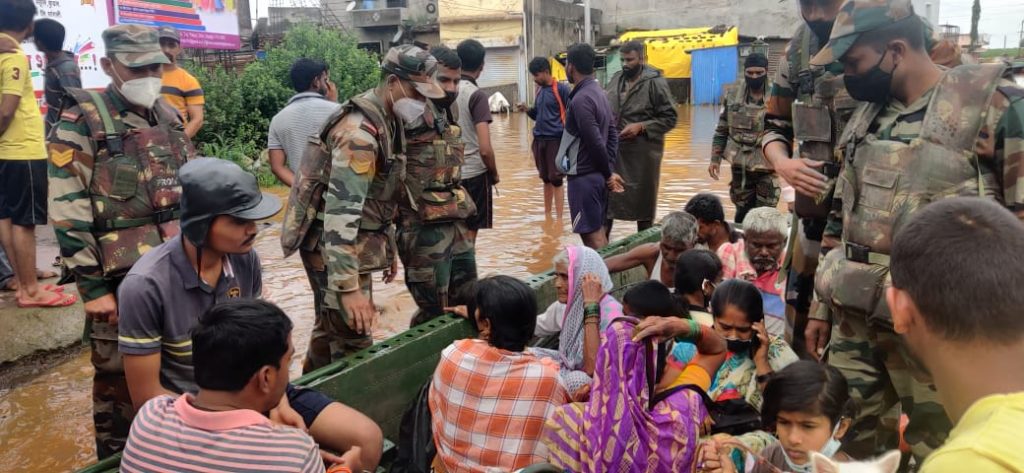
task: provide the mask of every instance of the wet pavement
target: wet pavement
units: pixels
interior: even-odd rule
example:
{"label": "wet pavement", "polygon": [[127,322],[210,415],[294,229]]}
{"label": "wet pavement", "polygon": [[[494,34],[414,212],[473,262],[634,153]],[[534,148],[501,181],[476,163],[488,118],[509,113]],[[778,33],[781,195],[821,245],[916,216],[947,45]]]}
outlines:
{"label": "wet pavement", "polygon": [[[91,417],[91,367],[86,349],[67,361],[16,387],[0,390],[0,472],[45,472],[66,471],[85,466],[95,461]],[[566,244],[579,244],[579,238],[571,232],[568,217],[562,221],[544,217],[542,188],[529,152],[530,128],[525,114],[495,115],[491,131],[501,178],[494,200],[495,210],[494,229],[481,231],[478,238],[477,259],[480,275],[503,274],[521,277],[550,269],[552,257]],[[712,191],[720,196],[731,214],[726,181],[712,182],[706,174],[711,139],[718,119],[715,108],[682,106],[678,127],[668,135],[663,163],[658,215],[682,209],[688,199],[697,192]],[[297,255],[284,260],[279,244],[279,225],[275,221],[262,231],[255,246],[263,262],[265,296],[281,306],[295,322],[293,337],[296,351],[292,366],[293,377],[299,375],[313,321],[312,301],[303,269]],[[374,337],[380,341],[407,328],[414,304],[406,290],[400,274],[394,283],[386,285],[375,281],[375,302],[385,311]],[[614,228],[612,239],[623,238],[636,230],[630,222],[618,222]]]}

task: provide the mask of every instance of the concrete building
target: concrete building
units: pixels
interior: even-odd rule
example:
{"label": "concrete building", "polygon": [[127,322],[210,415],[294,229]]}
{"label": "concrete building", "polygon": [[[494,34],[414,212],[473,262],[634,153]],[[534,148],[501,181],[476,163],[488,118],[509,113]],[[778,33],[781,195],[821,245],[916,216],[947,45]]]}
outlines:
{"label": "concrete building", "polygon": [[736,25],[740,35],[750,37],[789,38],[801,21],[796,0],[698,0],[591,0],[591,6],[603,10],[601,26],[604,35],[639,29],[660,29],[702,27],[718,25]]}
{"label": "concrete building", "polygon": [[337,26],[355,34],[363,48],[379,52],[385,52],[392,43],[407,42],[411,40],[432,44],[439,43],[438,28],[438,0],[321,0],[322,9],[325,15],[329,17],[325,24],[337,23]]}
{"label": "concrete building", "polygon": [[[440,41],[453,48],[464,39],[472,38],[481,42],[487,49],[484,71],[478,83],[489,92],[500,91],[512,104],[523,100],[532,95],[533,87],[527,69],[528,61],[535,56],[550,56],[566,49],[568,45],[582,40],[584,29],[584,11],[582,6],[559,0],[441,0],[439,9]],[[592,8],[591,21],[597,35],[601,19],[601,11]]]}
{"label": "concrete building", "polygon": [[912,0],[912,2],[915,12],[929,21],[933,25],[938,25],[940,13],[940,0]]}

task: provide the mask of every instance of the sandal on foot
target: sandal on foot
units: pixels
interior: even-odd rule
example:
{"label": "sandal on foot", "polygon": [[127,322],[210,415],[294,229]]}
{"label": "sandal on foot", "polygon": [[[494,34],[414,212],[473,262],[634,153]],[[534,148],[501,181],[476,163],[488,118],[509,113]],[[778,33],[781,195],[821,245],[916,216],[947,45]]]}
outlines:
{"label": "sandal on foot", "polygon": [[20,300],[16,301],[19,308],[51,308],[66,307],[72,305],[77,302],[77,298],[74,294],[55,293],[54,297],[45,301],[37,301],[27,302]]}

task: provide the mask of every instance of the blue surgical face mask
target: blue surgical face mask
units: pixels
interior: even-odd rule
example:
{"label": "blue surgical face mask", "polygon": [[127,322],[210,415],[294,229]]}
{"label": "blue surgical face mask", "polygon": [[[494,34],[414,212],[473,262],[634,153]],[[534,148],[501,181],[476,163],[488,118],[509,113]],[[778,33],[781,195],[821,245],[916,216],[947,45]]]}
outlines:
{"label": "blue surgical face mask", "polygon": [[[835,438],[839,428],[842,423],[842,418],[836,425],[829,439],[819,452],[829,458],[833,458],[839,450],[841,446],[841,442]],[[789,471],[793,473],[812,473],[812,463],[809,458],[807,462],[803,465],[796,465],[785,451],[783,456]]]}

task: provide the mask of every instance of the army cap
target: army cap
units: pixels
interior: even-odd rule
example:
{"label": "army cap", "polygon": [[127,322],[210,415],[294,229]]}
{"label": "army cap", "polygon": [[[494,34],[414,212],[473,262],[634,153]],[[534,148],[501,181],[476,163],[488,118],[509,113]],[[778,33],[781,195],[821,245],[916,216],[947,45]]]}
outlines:
{"label": "army cap", "polygon": [[102,37],[107,54],[111,55],[124,65],[128,67],[140,67],[155,64],[168,64],[169,61],[160,48],[157,30],[147,26],[125,24],[127,25],[117,25],[104,30]]}
{"label": "army cap", "polygon": [[859,38],[863,34],[888,26],[913,16],[914,11],[910,0],[846,0],[840,8],[833,26],[829,41],[810,61],[810,65],[819,66],[825,66],[841,59]]}
{"label": "army cap", "polygon": [[180,36],[178,31],[176,28],[169,26],[160,26],[158,29],[159,35],[159,39],[168,39],[176,41],[180,43]]}
{"label": "army cap", "polygon": [[382,66],[383,71],[397,76],[412,83],[420,94],[427,98],[436,99],[445,97],[445,92],[435,78],[437,60],[427,51],[414,45],[405,44],[393,47],[386,53]]}
{"label": "army cap", "polygon": [[211,224],[217,216],[226,215],[245,220],[262,220],[273,216],[281,209],[282,204],[279,198],[271,194],[261,192],[256,177],[232,162],[223,159],[206,157],[193,159],[179,169],[179,179],[182,189],[180,202],[181,212],[181,230],[185,237],[199,248],[204,245]]}

